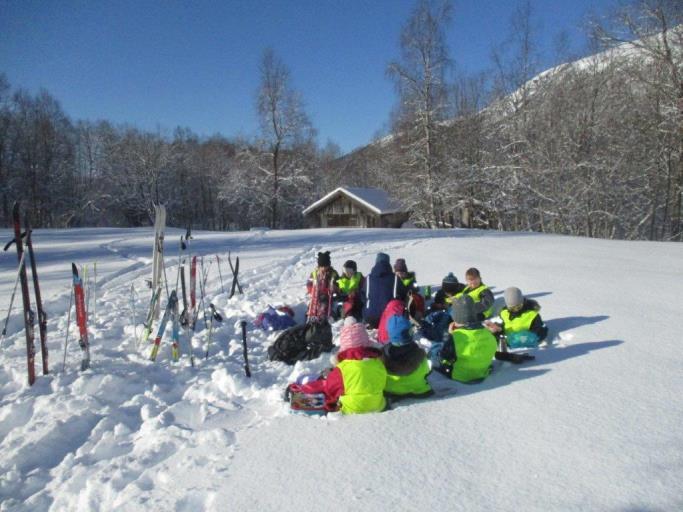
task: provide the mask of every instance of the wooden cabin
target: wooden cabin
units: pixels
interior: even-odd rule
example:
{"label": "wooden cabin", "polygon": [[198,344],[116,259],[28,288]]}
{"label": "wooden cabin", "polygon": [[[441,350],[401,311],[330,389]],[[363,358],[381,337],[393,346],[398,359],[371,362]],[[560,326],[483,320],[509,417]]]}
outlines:
{"label": "wooden cabin", "polygon": [[309,227],[358,227],[362,228],[381,227],[399,228],[409,218],[409,213],[402,208],[400,204],[390,198],[386,192],[380,189],[368,188],[339,187],[303,210],[303,214],[307,219]]}

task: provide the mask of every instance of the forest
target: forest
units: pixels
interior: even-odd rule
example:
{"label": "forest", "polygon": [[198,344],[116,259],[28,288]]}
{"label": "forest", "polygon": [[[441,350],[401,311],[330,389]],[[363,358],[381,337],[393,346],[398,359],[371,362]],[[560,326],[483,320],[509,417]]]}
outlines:
{"label": "forest", "polygon": [[260,62],[260,81],[253,104],[262,128],[253,136],[240,138],[218,135],[204,139],[180,126],[171,133],[143,131],[133,126],[71,119],[47,90],[32,94],[14,85],[0,72],[0,225],[10,225],[12,202],[21,198],[35,227],[142,226],[151,224],[154,202],[167,205],[168,225],[218,230],[244,230],[256,226],[304,228],[302,209],[328,191],[343,185],[383,188],[410,210],[412,225],[428,228],[459,227],[556,233],[614,239],[681,240],[683,236],[683,3],[679,0],[637,0],[621,6],[608,18],[587,24],[589,55],[578,59],[566,52],[561,36],[557,39],[557,67],[541,70],[531,3],[521,3],[510,22],[509,36],[492,50],[490,71],[472,76],[457,73],[445,38],[452,28],[453,8],[450,2],[419,0],[400,32],[396,59],[387,63],[386,75],[395,85],[396,96],[387,131],[364,147],[343,156],[333,141],[321,146],[300,93],[293,88],[289,69],[274,48],[266,48]]}

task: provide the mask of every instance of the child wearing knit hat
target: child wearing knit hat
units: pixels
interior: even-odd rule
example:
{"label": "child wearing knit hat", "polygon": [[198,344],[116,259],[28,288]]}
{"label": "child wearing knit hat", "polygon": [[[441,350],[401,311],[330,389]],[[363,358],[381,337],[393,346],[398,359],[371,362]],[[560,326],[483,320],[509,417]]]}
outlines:
{"label": "child wearing knit hat", "polygon": [[432,303],[430,307],[429,313],[436,311],[440,311],[449,309],[452,302],[452,298],[457,294],[461,293],[465,289],[465,285],[459,282],[456,276],[451,272],[442,279],[441,288],[440,290],[436,292]]}
{"label": "child wearing knit hat", "polygon": [[307,282],[307,291],[310,296],[310,300],[306,315],[308,321],[323,322],[333,315],[332,307],[333,297],[337,290],[336,282],[339,277],[337,272],[331,265],[330,251],[325,251],[317,253],[317,267],[312,272]]}
{"label": "child wearing knit hat", "polygon": [[330,411],[340,411],[345,414],[379,412],[385,409],[386,403],[383,392],[386,384],[387,373],[381,358],[381,352],[374,347],[363,324],[356,322],[353,317],[347,317],[342,328],[339,341],[340,346],[336,365],[325,378],[301,385],[293,384],[289,386],[290,391],[310,394],[323,393],[325,397],[325,410]]}
{"label": "child wearing knit hat", "polygon": [[[416,275],[414,271],[409,271],[406,262],[405,258],[399,258],[394,261],[393,269],[396,277],[394,298],[398,298],[403,293],[405,293],[406,305],[411,317],[420,320],[424,317],[425,309],[425,299],[420,293],[420,289],[416,281]],[[398,292],[399,287],[405,292]]]}
{"label": "child wearing knit hat", "polygon": [[547,337],[548,329],[541,318],[539,312],[541,308],[537,301],[524,297],[520,289],[516,287],[508,287],[504,293],[505,307],[502,308],[499,314],[502,322],[485,322],[486,327],[494,334],[498,336],[501,343],[501,351],[507,346],[511,348],[526,347],[535,347]]}
{"label": "child wearing knit hat", "polygon": [[453,321],[449,328],[451,338],[440,350],[440,364],[435,369],[455,380],[462,382],[476,382],[484,380],[489,374],[491,370],[491,363],[496,354],[497,348],[497,339],[478,321],[475,301],[468,295],[463,295],[454,299],[451,311]]}
{"label": "child wearing knit hat", "polygon": [[382,357],[387,371],[387,378],[385,395],[391,396],[394,400],[401,397],[427,397],[434,393],[426,377],[432,372],[425,352],[413,341],[411,333],[411,323],[403,316],[396,315],[389,318],[387,325],[387,329],[389,336],[389,343],[383,347]]}

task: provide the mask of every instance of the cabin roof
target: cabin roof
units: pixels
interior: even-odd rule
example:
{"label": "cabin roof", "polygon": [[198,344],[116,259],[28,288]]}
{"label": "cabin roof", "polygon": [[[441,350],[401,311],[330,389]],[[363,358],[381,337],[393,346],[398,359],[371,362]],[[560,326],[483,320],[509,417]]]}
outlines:
{"label": "cabin roof", "polygon": [[357,202],[374,213],[379,215],[395,213],[404,211],[400,204],[389,197],[386,191],[375,188],[339,187],[329,193],[303,210],[303,214],[305,215],[318,209],[333,201],[341,195],[344,195]]}

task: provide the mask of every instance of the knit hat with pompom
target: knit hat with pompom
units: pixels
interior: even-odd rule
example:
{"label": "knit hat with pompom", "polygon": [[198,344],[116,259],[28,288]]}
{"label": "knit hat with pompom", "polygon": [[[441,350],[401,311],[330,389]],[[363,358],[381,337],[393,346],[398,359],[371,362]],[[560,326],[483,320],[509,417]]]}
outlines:
{"label": "knit hat with pompom", "polygon": [[353,348],[369,347],[372,345],[365,327],[362,323],[352,323],[349,325],[345,324],[341,331],[340,338],[340,351],[344,351]]}

